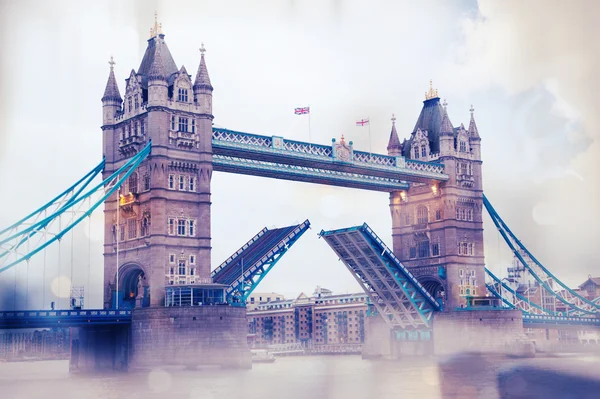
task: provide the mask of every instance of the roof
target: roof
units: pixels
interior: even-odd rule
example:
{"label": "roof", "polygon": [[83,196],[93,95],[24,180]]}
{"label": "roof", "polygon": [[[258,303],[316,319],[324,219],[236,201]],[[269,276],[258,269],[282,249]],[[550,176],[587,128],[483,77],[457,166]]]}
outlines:
{"label": "roof", "polygon": [[194,87],[199,87],[208,89],[213,90],[210,79],[207,69],[205,60],[204,56],[204,52],[202,52],[201,58],[194,84]]}
{"label": "roof", "polygon": [[423,102],[423,106],[409,140],[409,145],[405,145],[403,149],[403,155],[408,158],[410,158],[410,144],[414,135],[418,129],[423,130],[427,130],[431,148],[431,152],[439,152],[439,141],[438,139],[445,110],[443,106],[441,105],[439,96],[434,98],[428,99]]}
{"label": "roof", "polygon": [[114,73],[113,66],[111,65],[109,76],[103,97],[102,96],[102,101],[113,100],[118,101],[122,101]]}
{"label": "roof", "polygon": [[395,124],[395,119],[394,117],[392,124],[392,126],[387,148],[388,153],[396,152],[400,155],[402,148],[402,146],[399,139]]}
{"label": "roof", "polygon": [[589,276],[587,280],[580,285],[579,286],[580,289],[583,289],[584,286],[589,284],[591,282],[593,285],[600,286],[600,277],[593,277]]}
{"label": "roof", "polygon": [[144,56],[138,69],[138,75],[142,75],[142,85],[147,88],[147,81],[150,74],[156,75],[160,73],[162,77],[169,78],[179,71],[165,41],[164,40],[165,34],[160,34],[148,40],[148,44]]}

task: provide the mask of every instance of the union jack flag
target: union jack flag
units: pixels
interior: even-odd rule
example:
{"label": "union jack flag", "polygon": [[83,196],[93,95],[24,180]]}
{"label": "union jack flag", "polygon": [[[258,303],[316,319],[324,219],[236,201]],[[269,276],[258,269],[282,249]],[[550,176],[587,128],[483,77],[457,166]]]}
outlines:
{"label": "union jack flag", "polygon": [[299,108],[295,108],[295,114],[298,115],[309,114],[309,107],[301,107]]}
{"label": "union jack flag", "polygon": [[369,120],[368,118],[366,119],[362,119],[356,122],[356,126],[364,126],[369,124]]}

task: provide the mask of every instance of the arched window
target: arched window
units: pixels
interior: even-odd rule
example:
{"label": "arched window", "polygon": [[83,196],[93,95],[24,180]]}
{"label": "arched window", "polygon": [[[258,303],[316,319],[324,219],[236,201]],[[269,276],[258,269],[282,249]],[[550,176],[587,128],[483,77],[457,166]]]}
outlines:
{"label": "arched window", "polygon": [[460,142],[460,152],[467,152],[466,142],[462,140]]}
{"label": "arched window", "polygon": [[428,210],[426,206],[419,206],[417,209],[417,220],[419,224],[428,222]]}
{"label": "arched window", "polygon": [[419,150],[418,146],[415,146],[414,149],[414,159],[419,159]]}
{"label": "arched window", "polygon": [[186,264],[185,260],[179,260],[178,269],[178,274],[182,276],[185,275],[186,275]]}
{"label": "arched window", "polygon": [[130,176],[128,182],[129,188],[129,192],[136,194],[138,191],[138,177],[137,172],[133,172]]}
{"label": "arched window", "polygon": [[426,158],[427,156],[427,147],[426,145],[422,145],[421,148],[421,156],[422,158]]}

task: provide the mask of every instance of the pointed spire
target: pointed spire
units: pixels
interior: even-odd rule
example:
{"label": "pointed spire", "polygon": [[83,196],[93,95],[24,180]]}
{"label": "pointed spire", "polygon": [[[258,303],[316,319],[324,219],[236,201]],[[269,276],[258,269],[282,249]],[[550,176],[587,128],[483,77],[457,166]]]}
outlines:
{"label": "pointed spire", "polygon": [[471,138],[480,138],[477,127],[474,117],[474,109],[472,104],[470,110],[471,116],[470,122],[468,130]]}
{"label": "pointed spire", "polygon": [[166,81],[167,77],[162,58],[161,53],[162,46],[156,44],[154,55],[152,62],[148,71],[148,76],[149,80],[162,80]]}
{"label": "pointed spire", "polygon": [[115,63],[112,55],[109,62],[110,68],[109,77],[107,83],[104,94],[101,100],[103,101],[107,101],[111,100],[116,101],[122,101],[114,73],[114,67]]}
{"label": "pointed spire", "polygon": [[448,135],[449,136],[453,136],[454,134],[454,130],[452,125],[449,119],[447,111],[447,104],[446,100],[444,100],[443,107],[444,110],[440,127],[440,136]]}
{"label": "pointed spire", "polygon": [[201,56],[200,64],[197,73],[194,84],[194,88],[205,88],[211,91],[213,90],[207,69],[204,54],[206,50],[203,43],[202,43],[200,48]]}
{"label": "pointed spire", "polygon": [[395,114],[392,114],[392,127],[388,144],[387,149],[389,155],[401,155],[402,146],[399,139],[396,128],[395,123],[396,119]]}

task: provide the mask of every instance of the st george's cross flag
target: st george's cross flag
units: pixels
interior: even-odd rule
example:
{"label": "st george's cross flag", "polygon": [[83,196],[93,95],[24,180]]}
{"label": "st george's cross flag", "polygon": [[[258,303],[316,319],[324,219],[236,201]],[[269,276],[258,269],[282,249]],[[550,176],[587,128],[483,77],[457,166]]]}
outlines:
{"label": "st george's cross flag", "polygon": [[369,120],[368,118],[366,119],[362,119],[356,122],[356,126],[364,126],[369,124]]}
{"label": "st george's cross flag", "polygon": [[302,107],[298,108],[295,108],[295,114],[298,115],[309,114],[309,107]]}

